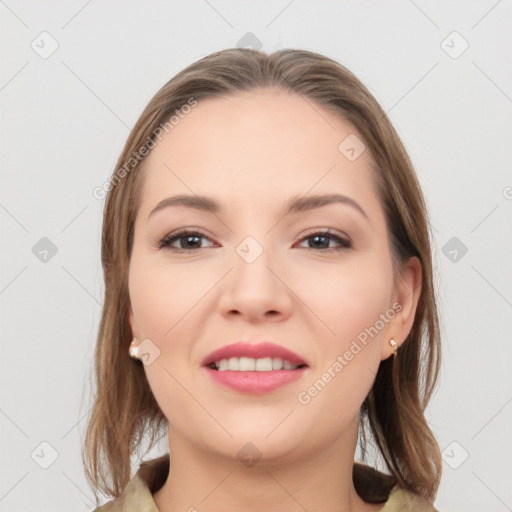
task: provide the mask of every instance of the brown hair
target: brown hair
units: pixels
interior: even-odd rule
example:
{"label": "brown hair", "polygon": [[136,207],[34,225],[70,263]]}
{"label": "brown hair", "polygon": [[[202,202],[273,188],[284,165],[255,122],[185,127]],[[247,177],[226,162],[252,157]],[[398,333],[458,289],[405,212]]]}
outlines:
{"label": "brown hair", "polygon": [[146,435],[150,433],[150,450],[167,422],[150,389],[142,363],[129,357],[128,349],[132,336],[128,318],[129,300],[127,279],[142,178],[142,147],[154,145],[158,127],[165,125],[177,110],[194,99],[219,97],[260,88],[274,88],[294,93],[325,108],[351,123],[358,131],[371,155],[376,188],[385,213],[395,270],[411,255],[419,258],[422,270],[422,287],[413,325],[395,360],[391,357],[381,362],[372,388],[362,405],[360,414],[361,446],[364,459],[367,448],[366,421],[392,477],[389,481],[432,501],[436,496],[441,474],[441,457],[438,444],[425,419],[424,412],[436,385],[440,366],[440,338],[426,205],[411,162],[394,128],[375,98],[353,74],[339,63],[323,55],[305,50],[283,49],[269,55],[261,51],[233,48],[211,54],[188,66],[164,85],[149,102],[130,133],[109,183],[104,211],[101,254],[105,285],[105,295],[94,360],[96,389],[82,454],[86,475],[94,489],[117,497],[131,477],[131,456]]}

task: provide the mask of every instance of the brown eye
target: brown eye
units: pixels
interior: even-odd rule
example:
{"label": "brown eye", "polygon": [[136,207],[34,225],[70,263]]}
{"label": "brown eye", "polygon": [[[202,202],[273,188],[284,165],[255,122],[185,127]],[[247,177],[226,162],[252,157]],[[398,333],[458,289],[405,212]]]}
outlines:
{"label": "brown eye", "polygon": [[[343,238],[337,234],[328,230],[327,231],[317,232],[311,234],[303,238],[302,241],[309,241],[307,249],[318,249],[321,251],[329,252],[333,250],[338,251],[350,248],[351,244],[349,240]],[[338,243],[338,247],[331,247],[328,245],[332,242]]]}
{"label": "brown eye", "polygon": [[[207,236],[199,231],[184,230],[179,232],[167,235],[158,242],[158,248],[160,249],[178,252],[189,252],[204,248],[201,244],[202,239],[208,239]],[[302,242],[308,241],[307,249],[317,249],[321,252],[341,251],[352,247],[351,242],[332,231],[326,230],[327,231],[316,232],[312,233],[306,237],[302,238]],[[338,247],[330,245],[334,242]],[[172,245],[178,242],[178,247]]]}
{"label": "brown eye", "polygon": [[[201,245],[201,239],[208,237],[199,231],[182,231],[177,233],[173,233],[168,235],[158,242],[159,249],[179,251],[191,251],[203,248]],[[178,240],[180,246],[176,247],[171,246]]]}

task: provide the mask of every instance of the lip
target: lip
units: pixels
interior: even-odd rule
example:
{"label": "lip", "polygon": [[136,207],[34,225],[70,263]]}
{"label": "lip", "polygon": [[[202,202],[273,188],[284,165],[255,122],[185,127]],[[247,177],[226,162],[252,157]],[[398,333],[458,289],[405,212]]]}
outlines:
{"label": "lip", "polygon": [[[223,387],[239,392],[259,395],[270,392],[300,379],[309,369],[306,361],[290,350],[270,342],[262,342],[254,345],[246,342],[237,342],[214,351],[202,360],[202,370],[206,371],[215,383]],[[247,371],[218,371],[208,366],[222,359],[228,359],[232,357],[248,357],[256,359],[266,357],[279,358],[290,361],[293,365],[305,365],[293,370]]]}
{"label": "lip", "polygon": [[207,367],[200,368],[208,373],[214,382],[225,388],[228,388],[237,392],[258,395],[268,393],[300,379],[310,368],[304,367],[293,370],[252,371],[217,371]]}
{"label": "lip", "polygon": [[201,365],[206,367],[213,363],[222,359],[228,359],[234,357],[248,357],[256,359],[267,357],[286,359],[295,365],[307,365],[307,362],[294,352],[272,342],[265,341],[257,344],[252,344],[245,342],[237,342],[223,347],[211,353],[203,359]]}

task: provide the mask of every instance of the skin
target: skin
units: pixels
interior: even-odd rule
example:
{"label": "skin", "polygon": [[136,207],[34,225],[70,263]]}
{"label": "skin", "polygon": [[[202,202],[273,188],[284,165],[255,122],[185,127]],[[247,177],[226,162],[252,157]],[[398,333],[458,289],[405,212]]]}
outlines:
{"label": "skin", "polygon": [[[203,99],[148,155],[129,271],[130,317],[132,332],[139,341],[149,338],[161,353],[145,370],[156,400],[169,421],[170,477],[153,497],[160,512],[196,510],[202,512],[319,510],[357,512],[382,509],[383,504],[367,504],[357,494],[351,480],[356,445],[359,409],[373,383],[380,361],[392,355],[391,336],[400,345],[411,329],[421,286],[418,258],[407,261],[394,286],[391,254],[383,209],[374,190],[368,150],[351,163],[337,148],[341,141],[357,130],[321,107],[289,92],[262,89],[225,98]],[[266,395],[243,394],[218,386],[201,366],[202,359],[212,351],[239,340],[270,340],[294,351],[310,363],[302,378]],[[402,307],[367,344],[306,406],[298,402],[298,393],[308,389],[351,345],[361,331],[375,323],[397,301]],[[337,203],[283,217],[283,206],[293,196],[334,193],[346,194],[361,206],[368,218],[349,205]],[[219,201],[223,209],[217,215],[176,205],[147,216],[162,199],[176,194],[206,195]],[[178,252],[158,248],[158,242],[168,234],[184,228],[199,229],[206,235],[187,245],[187,238],[172,243]],[[235,250],[249,234],[264,250],[253,263],[247,263]],[[328,228],[351,241],[352,247],[335,251],[341,245],[332,238],[322,239],[319,249],[309,237]],[[236,455],[249,441],[261,452],[261,460],[247,468]]]}

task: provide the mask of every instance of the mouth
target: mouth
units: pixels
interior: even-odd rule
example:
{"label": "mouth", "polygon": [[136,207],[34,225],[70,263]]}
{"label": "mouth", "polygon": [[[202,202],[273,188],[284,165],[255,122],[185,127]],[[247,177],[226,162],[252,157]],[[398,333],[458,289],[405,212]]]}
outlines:
{"label": "mouth", "polygon": [[284,370],[293,370],[307,366],[307,362],[294,352],[280,345],[266,341],[255,344],[241,341],[228,345],[216,350],[203,359],[202,365],[217,371],[263,371],[261,372]]}
{"label": "mouth", "polygon": [[267,393],[286,385],[299,379],[306,373],[309,366],[306,361],[292,351],[273,343],[265,342],[254,345],[244,342],[239,342],[224,347],[213,352],[203,360],[202,366],[217,385],[242,393],[257,394]]}
{"label": "mouth", "polygon": [[294,364],[288,360],[276,357],[250,358],[252,357],[233,357],[228,359],[226,358],[210,363],[207,367],[213,370],[222,372],[225,371],[248,372],[256,371],[261,372],[266,372],[284,370],[294,370],[306,367],[306,364]]}

